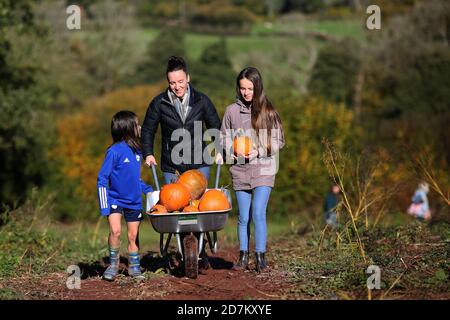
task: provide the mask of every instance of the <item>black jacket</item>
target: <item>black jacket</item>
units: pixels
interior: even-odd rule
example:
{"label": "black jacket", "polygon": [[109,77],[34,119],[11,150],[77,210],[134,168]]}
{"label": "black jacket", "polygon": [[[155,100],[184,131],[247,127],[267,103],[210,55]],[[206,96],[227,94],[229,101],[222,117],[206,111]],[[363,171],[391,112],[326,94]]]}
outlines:
{"label": "black jacket", "polygon": [[[175,173],[176,170],[181,173],[190,169],[195,169],[207,165],[202,155],[207,144],[203,141],[204,125],[209,129],[214,128],[220,131],[221,122],[217,112],[211,100],[204,94],[196,90],[190,85],[190,96],[189,105],[190,109],[184,123],[176,109],[171,103],[166,90],[154,98],[149,105],[146,114],[141,131],[141,136],[144,160],[149,155],[154,155],[154,144],[155,134],[160,123],[161,125],[162,138],[161,159],[161,171]],[[189,160],[178,164],[174,162],[171,156],[172,151],[176,146],[176,151],[180,150],[183,145],[187,146],[186,150],[190,149],[191,156],[186,155]],[[172,133],[177,129],[184,129],[183,134],[190,133],[190,140],[178,137],[174,137],[175,141],[171,141]],[[194,121],[202,122],[201,136],[194,137]],[[176,153],[183,156],[183,150]],[[201,160],[196,162],[193,160]]]}

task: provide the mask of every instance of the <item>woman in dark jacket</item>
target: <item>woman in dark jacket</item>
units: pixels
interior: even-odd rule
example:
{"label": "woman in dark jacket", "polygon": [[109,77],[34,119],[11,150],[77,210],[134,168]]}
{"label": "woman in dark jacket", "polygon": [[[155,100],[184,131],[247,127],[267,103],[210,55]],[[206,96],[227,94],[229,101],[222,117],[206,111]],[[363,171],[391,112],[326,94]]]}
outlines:
{"label": "woman in dark jacket", "polygon": [[[203,139],[204,130],[203,124],[209,129],[220,129],[221,121],[215,108],[208,96],[194,89],[190,84],[190,78],[185,61],[180,57],[171,57],[168,62],[167,70],[168,88],[152,100],[148,107],[141,131],[143,154],[145,162],[148,166],[157,164],[154,154],[154,140],[158,125],[161,125],[162,144],[161,149],[161,169],[164,174],[165,182],[169,183],[176,178],[176,171],[182,173],[191,169],[198,169],[209,179],[209,166],[212,162],[211,159],[205,159],[203,155],[206,145]],[[175,157],[172,151],[181,150],[175,153]]]}

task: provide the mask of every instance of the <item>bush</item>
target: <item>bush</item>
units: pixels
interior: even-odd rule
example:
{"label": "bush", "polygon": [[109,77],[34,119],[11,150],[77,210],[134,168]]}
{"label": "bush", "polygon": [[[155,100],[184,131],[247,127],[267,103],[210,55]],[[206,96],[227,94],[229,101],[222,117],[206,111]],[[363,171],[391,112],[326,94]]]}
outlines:
{"label": "bush", "polygon": [[[60,190],[56,196],[57,208],[56,212],[57,218],[70,220],[87,219],[93,219],[99,215],[96,186],[98,172],[104,159],[105,151],[112,142],[110,130],[110,122],[113,115],[120,110],[130,110],[136,112],[142,124],[150,100],[163,90],[163,86],[157,85],[153,86],[140,86],[128,89],[118,90],[97,98],[87,100],[78,112],[64,115],[56,122],[58,138],[55,145],[50,152],[51,162],[56,168],[58,175],[52,183],[52,187]],[[146,181],[150,180],[148,170],[143,170]]]}
{"label": "bush", "polygon": [[225,39],[223,37],[220,41],[211,45],[204,50],[199,61],[194,64],[192,81],[193,85],[201,91],[208,92],[212,92],[216,95],[223,92],[224,95],[229,96],[234,89],[234,85],[235,75],[228,57]]}
{"label": "bush", "polygon": [[242,7],[238,7],[227,4],[224,4],[220,1],[216,1],[210,4],[206,4],[195,7],[189,15],[189,22],[192,28],[196,30],[211,31],[230,33],[237,33],[248,32],[252,24],[256,21],[257,17],[253,13]]}
{"label": "bush", "polygon": [[161,30],[157,37],[149,44],[145,56],[145,58],[138,67],[136,73],[136,81],[133,83],[154,83],[166,79],[166,69],[168,58],[173,55],[180,56],[185,56],[184,31],[176,28],[166,28]]}
{"label": "bush", "polygon": [[[41,34],[42,29],[36,26],[30,5],[25,1],[8,1],[1,4],[0,17],[0,152],[0,165],[2,169],[0,173],[0,203],[5,203],[10,206],[24,200],[24,197],[33,185],[42,185],[49,172],[48,170],[45,151],[51,142],[52,134],[52,124],[49,112],[49,99],[52,94],[52,88],[41,81],[43,72],[38,61],[24,57],[14,43],[23,35],[29,35],[45,39],[45,33]],[[33,52],[33,46],[29,52]]]}
{"label": "bush", "polygon": [[450,89],[450,58],[450,54],[447,48],[442,50],[435,50],[428,53],[424,53],[416,59],[414,66],[403,73],[398,74],[397,79],[394,79],[389,90],[389,94],[386,98],[386,112],[393,114],[429,113],[434,114],[450,111]]}
{"label": "bush", "polygon": [[322,142],[322,138],[328,138],[341,148],[346,148],[357,141],[357,131],[353,125],[353,112],[349,110],[342,104],[337,105],[319,98],[310,97],[303,100],[293,97],[285,97],[284,99],[274,100],[274,104],[280,114],[285,132],[286,142],[285,148],[281,150],[280,156],[279,171],[276,178],[276,185],[269,206],[268,212],[288,213],[299,212],[302,208],[311,206],[316,208],[322,204],[324,194],[329,186],[328,172],[323,164],[322,157],[324,149]]}
{"label": "bush", "polygon": [[356,42],[349,39],[336,44],[329,45],[320,50],[318,58],[313,68],[308,88],[311,94],[324,97],[324,98],[333,102],[351,105],[353,97],[354,88],[357,74],[361,63],[359,55],[359,48]]}
{"label": "bush", "polygon": [[299,11],[300,11],[306,14],[309,14],[317,12],[323,8],[325,7],[325,1],[323,0],[286,0],[283,7],[282,12]]}

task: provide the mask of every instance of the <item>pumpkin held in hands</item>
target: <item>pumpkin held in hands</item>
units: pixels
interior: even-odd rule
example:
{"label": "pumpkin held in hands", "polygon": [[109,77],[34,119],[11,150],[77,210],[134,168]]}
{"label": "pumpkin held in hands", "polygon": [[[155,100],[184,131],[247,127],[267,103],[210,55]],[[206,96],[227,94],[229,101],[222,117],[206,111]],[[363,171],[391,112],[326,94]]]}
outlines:
{"label": "pumpkin held in hands", "polygon": [[179,183],[170,183],[172,184],[167,184],[162,187],[160,194],[160,200],[161,204],[165,206],[166,209],[170,212],[180,210],[189,204],[191,197],[189,190],[183,185]]}
{"label": "pumpkin held in hands", "polygon": [[238,136],[234,138],[233,142],[233,146],[234,154],[237,156],[248,156],[250,152],[252,144],[251,140],[249,137],[245,136]]}
{"label": "pumpkin held in hands", "polygon": [[208,190],[203,196],[200,202],[199,207],[199,211],[203,212],[204,211],[217,211],[226,210],[230,208],[230,204],[226,196],[222,191],[214,189],[210,190]]}
{"label": "pumpkin held in hands", "polygon": [[181,174],[177,182],[185,186],[189,190],[192,200],[198,199],[202,196],[206,189],[208,184],[207,180],[203,174],[199,170],[193,169],[185,172]]}

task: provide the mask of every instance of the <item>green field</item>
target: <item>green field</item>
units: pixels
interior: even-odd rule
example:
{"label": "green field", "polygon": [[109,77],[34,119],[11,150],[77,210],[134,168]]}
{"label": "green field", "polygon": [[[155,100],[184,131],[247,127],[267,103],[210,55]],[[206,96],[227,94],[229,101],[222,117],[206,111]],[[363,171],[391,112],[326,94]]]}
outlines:
{"label": "green field", "polygon": [[363,24],[364,20],[360,19],[330,20],[303,19],[305,21],[291,21],[283,22],[277,21],[273,23],[266,23],[268,22],[254,24],[252,28],[251,34],[256,35],[269,35],[273,33],[288,32],[296,32],[300,31],[309,32],[319,32],[338,38],[350,37],[357,40],[362,40],[364,36],[364,26]]}

